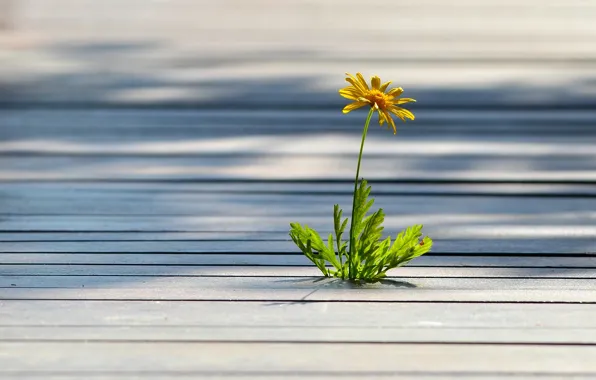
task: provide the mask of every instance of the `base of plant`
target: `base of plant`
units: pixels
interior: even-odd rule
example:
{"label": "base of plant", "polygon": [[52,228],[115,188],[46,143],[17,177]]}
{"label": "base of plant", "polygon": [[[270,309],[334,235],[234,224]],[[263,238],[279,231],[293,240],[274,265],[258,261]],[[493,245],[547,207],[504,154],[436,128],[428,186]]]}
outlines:
{"label": "base of plant", "polygon": [[302,252],[317,266],[324,276],[360,282],[372,283],[380,281],[385,278],[389,270],[405,265],[415,258],[427,253],[431,249],[433,242],[429,237],[422,238],[422,225],[413,225],[400,232],[392,243],[391,236],[381,240],[383,233],[384,214],[382,208],[367,216],[366,214],[374,203],[373,199],[368,199],[371,189],[363,179],[355,192],[349,241],[344,241],[342,237],[348,222],[348,218],[342,219],[342,211],[336,203],[334,207],[334,233],[329,234],[326,244],[318,232],[306,225],[302,226],[298,223],[291,223],[290,237]]}

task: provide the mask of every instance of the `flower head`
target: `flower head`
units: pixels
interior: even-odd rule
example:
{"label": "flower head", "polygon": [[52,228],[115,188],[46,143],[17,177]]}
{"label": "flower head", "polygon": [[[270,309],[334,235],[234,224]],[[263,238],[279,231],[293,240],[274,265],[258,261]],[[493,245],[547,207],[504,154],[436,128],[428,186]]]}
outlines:
{"label": "flower head", "polygon": [[352,85],[339,90],[340,95],[355,102],[349,104],[343,109],[343,113],[348,113],[363,106],[368,105],[374,108],[378,111],[380,125],[386,122],[393,128],[394,135],[396,132],[396,127],[391,115],[392,114],[398,117],[403,121],[407,118],[414,120],[414,114],[410,111],[398,106],[398,105],[416,101],[411,98],[398,98],[404,92],[401,87],[391,89],[387,93],[386,91],[391,82],[382,83],[378,76],[371,77],[371,87],[368,86],[361,73],[357,73],[356,77],[346,72],[347,76],[346,81]]}

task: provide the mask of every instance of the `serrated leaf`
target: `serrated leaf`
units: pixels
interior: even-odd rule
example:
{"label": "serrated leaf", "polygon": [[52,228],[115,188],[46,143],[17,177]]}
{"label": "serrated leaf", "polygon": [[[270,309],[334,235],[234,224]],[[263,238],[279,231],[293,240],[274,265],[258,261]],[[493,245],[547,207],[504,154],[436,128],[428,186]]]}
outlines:
{"label": "serrated leaf", "polygon": [[357,189],[354,203],[354,207],[352,215],[353,221],[351,236],[355,237],[359,236],[361,232],[364,227],[363,221],[367,213],[374,203],[373,199],[368,200],[368,197],[371,191],[371,187],[367,185],[367,181],[363,179],[360,183],[360,185]]}
{"label": "serrated leaf", "polygon": [[[432,248],[433,242],[428,236],[421,239],[422,233],[422,225],[413,225],[400,232],[392,243],[390,236],[381,241],[383,232],[384,212],[380,209],[368,216],[366,215],[375,201],[368,198],[372,188],[363,179],[356,191],[352,216],[352,227],[350,233],[351,238],[349,242],[342,241],[342,237],[348,222],[348,218],[342,220],[342,212],[338,204],[334,205],[334,229],[335,235],[329,234],[327,242],[323,242],[318,232],[306,225],[304,227],[297,223],[291,223],[290,236],[294,242],[309,259],[314,262],[324,275],[375,282],[382,280],[390,269],[405,265],[413,259],[428,252]],[[335,267],[335,272],[326,267],[327,262]],[[342,261],[343,255],[349,255],[348,260]],[[335,243],[337,251],[333,248]]]}
{"label": "serrated leaf", "polygon": [[311,260],[321,271],[324,275],[328,274],[324,259],[319,256],[317,252],[313,252],[312,237],[308,230],[308,227],[303,228],[300,224],[296,223],[290,223],[291,229],[289,234],[292,240],[309,260]]}

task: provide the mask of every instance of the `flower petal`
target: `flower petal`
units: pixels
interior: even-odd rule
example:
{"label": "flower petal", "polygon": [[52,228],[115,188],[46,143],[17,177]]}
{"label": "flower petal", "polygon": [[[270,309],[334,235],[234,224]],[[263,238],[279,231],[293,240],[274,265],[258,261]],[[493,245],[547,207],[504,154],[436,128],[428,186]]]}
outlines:
{"label": "flower petal", "polygon": [[392,113],[398,117],[404,122],[405,122],[405,118],[404,117],[400,112],[401,107],[391,107],[387,109],[389,110],[388,111]]}
{"label": "flower petal", "polygon": [[386,120],[385,119],[385,114],[383,112],[379,111],[378,113],[379,119],[379,125],[381,125],[382,126]]}
{"label": "flower petal", "polygon": [[368,91],[370,90],[366,81],[362,75],[361,73],[356,73],[356,77],[357,77],[359,82],[363,87],[364,88]]}
{"label": "flower petal", "polygon": [[399,107],[395,106],[390,108],[389,107],[389,111],[397,116],[403,121],[405,121],[405,117],[410,118],[408,119],[414,120],[415,118],[414,114],[410,111],[406,109]]}
{"label": "flower petal", "polygon": [[403,104],[412,102],[416,102],[416,100],[412,98],[399,98],[392,101],[394,102],[392,103],[397,104]]}
{"label": "flower petal", "polygon": [[348,87],[343,89],[339,90],[339,93],[342,97],[353,100],[358,100],[359,96],[360,98],[360,93],[357,91],[352,87]]}
{"label": "flower petal", "polygon": [[396,134],[396,127],[395,123],[390,115],[386,110],[385,113],[385,118],[386,118],[393,129],[393,133]]}
{"label": "flower petal", "polygon": [[390,81],[388,82],[387,82],[381,85],[379,89],[381,92],[385,92],[385,91],[387,88],[392,82]]}
{"label": "flower petal", "polygon": [[340,90],[348,91],[359,92],[359,91],[356,87],[352,86],[348,86],[343,88]]}
{"label": "flower petal", "polygon": [[394,88],[390,90],[387,94],[387,95],[395,97],[399,96],[404,91],[403,88],[399,87],[398,88]]}
{"label": "flower petal", "polygon": [[406,109],[402,108],[400,110],[404,116],[412,120],[416,119],[415,118],[415,115],[410,111]]}
{"label": "flower petal", "polygon": [[349,76],[348,77],[344,79],[349,83],[358,91],[362,93],[364,93],[368,90],[364,88],[358,80],[351,75],[347,73],[345,74]]}
{"label": "flower petal", "polygon": [[360,102],[355,102],[349,104],[343,108],[342,112],[345,114],[349,113],[351,111],[359,108],[362,107],[368,103]]}
{"label": "flower petal", "polygon": [[375,89],[379,90],[380,88],[381,79],[377,76],[373,76],[371,80],[371,84],[373,89]]}

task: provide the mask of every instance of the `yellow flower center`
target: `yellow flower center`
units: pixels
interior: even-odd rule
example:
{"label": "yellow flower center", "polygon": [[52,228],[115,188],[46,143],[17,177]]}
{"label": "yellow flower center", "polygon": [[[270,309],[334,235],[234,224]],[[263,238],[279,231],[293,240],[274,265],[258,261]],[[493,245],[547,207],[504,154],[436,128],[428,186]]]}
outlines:
{"label": "yellow flower center", "polygon": [[372,105],[377,104],[378,108],[383,109],[385,109],[387,105],[387,101],[389,100],[385,93],[375,89],[371,89],[365,96],[366,99],[370,101]]}

